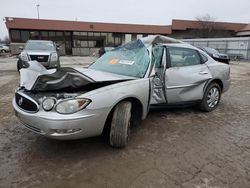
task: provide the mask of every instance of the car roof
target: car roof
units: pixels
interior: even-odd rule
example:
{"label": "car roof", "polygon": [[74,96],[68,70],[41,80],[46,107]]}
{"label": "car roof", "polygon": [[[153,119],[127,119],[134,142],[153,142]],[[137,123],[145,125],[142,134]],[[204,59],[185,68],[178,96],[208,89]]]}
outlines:
{"label": "car roof", "polygon": [[54,43],[52,41],[48,40],[29,40],[26,42],[47,42]]}

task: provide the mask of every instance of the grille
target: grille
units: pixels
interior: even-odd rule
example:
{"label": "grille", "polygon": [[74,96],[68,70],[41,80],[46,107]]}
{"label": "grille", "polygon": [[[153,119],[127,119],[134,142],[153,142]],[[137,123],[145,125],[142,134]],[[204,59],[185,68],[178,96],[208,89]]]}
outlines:
{"label": "grille", "polygon": [[18,106],[22,109],[26,111],[33,112],[37,112],[38,108],[38,106],[36,102],[31,99],[30,100],[27,96],[27,98],[22,95],[21,95],[18,93],[16,93],[15,96],[16,102]]}
{"label": "grille", "polygon": [[48,60],[49,56],[47,55],[30,55],[30,59],[33,61],[34,60],[40,62],[48,62]]}

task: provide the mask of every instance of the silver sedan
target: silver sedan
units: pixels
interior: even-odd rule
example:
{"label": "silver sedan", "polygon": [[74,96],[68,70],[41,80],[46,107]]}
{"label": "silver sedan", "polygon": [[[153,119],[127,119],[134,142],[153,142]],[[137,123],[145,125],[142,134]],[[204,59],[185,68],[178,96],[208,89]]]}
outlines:
{"label": "silver sedan", "polygon": [[95,62],[87,68],[64,68],[47,70],[40,64],[36,62],[29,62],[29,67],[20,70],[20,86],[16,91],[13,101],[13,105],[16,115],[25,126],[36,133],[52,138],[59,139],[76,139],[96,136],[104,134],[108,136],[110,144],[115,147],[125,147],[128,141],[130,127],[139,124],[147,115],[150,107],[197,104],[201,110],[209,112],[217,108],[222,93],[228,90],[230,83],[230,69],[228,65],[214,61],[211,57],[202,51],[190,45],[174,39],[162,36],[151,36],[136,40],[114,49],[106,53]]}

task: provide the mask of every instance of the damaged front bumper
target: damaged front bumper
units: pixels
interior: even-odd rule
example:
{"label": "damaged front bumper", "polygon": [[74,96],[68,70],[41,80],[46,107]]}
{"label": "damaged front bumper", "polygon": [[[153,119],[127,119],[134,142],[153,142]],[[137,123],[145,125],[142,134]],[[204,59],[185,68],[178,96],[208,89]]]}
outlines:
{"label": "damaged front bumper", "polygon": [[34,132],[41,135],[52,138],[56,139],[67,140],[77,139],[91,137],[101,135],[105,123],[106,115],[105,110],[99,111],[101,110],[89,110],[85,109],[81,111],[74,114],[67,115],[59,114],[55,112],[47,112],[40,110],[35,113],[26,112],[17,105],[15,97],[12,102],[16,115],[20,120],[25,127]]}

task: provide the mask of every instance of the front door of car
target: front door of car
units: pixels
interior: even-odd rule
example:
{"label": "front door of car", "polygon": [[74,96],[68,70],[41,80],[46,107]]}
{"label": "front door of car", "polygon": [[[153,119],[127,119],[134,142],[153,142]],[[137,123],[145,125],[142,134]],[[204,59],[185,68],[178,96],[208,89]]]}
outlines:
{"label": "front door of car", "polygon": [[164,79],[165,81],[166,60],[166,48],[163,46],[155,46],[152,51],[152,55],[154,63],[154,67],[153,71],[155,72],[153,78],[151,78],[152,95],[151,99],[150,104],[165,104],[166,102],[165,84]]}
{"label": "front door of car", "polygon": [[210,78],[212,78],[211,74],[208,68],[202,59],[198,51],[194,49],[174,47],[168,47],[168,58],[169,68],[166,69],[165,74],[165,90],[167,101],[169,104],[200,100],[202,99],[205,85]]}

